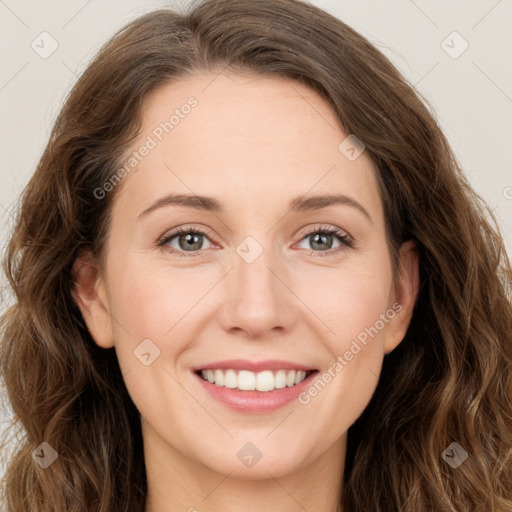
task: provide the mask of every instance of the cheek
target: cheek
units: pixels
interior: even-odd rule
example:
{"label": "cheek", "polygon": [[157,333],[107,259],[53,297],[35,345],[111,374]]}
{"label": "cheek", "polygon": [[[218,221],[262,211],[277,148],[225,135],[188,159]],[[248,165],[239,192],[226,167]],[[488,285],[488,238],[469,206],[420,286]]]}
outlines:
{"label": "cheek", "polygon": [[380,320],[381,315],[386,313],[392,293],[392,280],[391,271],[387,265],[374,264],[370,261],[362,261],[352,265],[342,266],[338,269],[326,269],[323,279],[321,273],[317,272],[302,273],[308,277],[300,278],[297,282],[301,296],[306,298],[307,307],[314,311],[331,332],[329,345],[333,351],[345,350],[346,344]]}
{"label": "cheek", "polygon": [[139,368],[139,361],[133,356],[138,353],[140,344],[144,342],[158,355],[164,356],[155,360],[154,366],[160,366],[177,358],[197,337],[194,330],[199,325],[198,320],[206,315],[204,308],[208,302],[201,300],[219,277],[211,270],[206,271],[190,268],[171,268],[165,261],[149,266],[144,255],[137,255],[118,261],[119,265],[111,272],[111,292],[109,299],[111,305],[112,323],[116,345],[116,350],[121,367],[126,371],[133,367]]}
{"label": "cheek", "polygon": [[[348,295],[337,295],[336,299],[342,301],[341,313],[336,316],[336,311],[332,310],[332,316],[326,320],[336,333],[325,337],[324,346],[330,354],[316,381],[299,396],[299,403],[303,405],[308,416],[315,419],[315,423],[318,427],[314,434],[330,442],[334,442],[337,437],[348,430],[368,405],[377,387],[384,355],[384,340],[386,325],[381,319],[381,314],[386,315],[386,303],[383,299],[383,294],[371,289],[365,290],[363,286],[358,286]],[[322,429],[326,425],[334,426],[326,433]]]}
{"label": "cheek", "polygon": [[200,298],[206,285],[199,272],[188,269],[172,267],[164,262],[152,263],[149,255],[135,254],[134,256],[125,258],[112,273],[112,285],[113,295],[111,299],[114,311],[122,318],[128,331],[135,336],[147,336],[152,335],[156,338],[162,338],[173,326]]}
{"label": "cheek", "polygon": [[[317,394],[323,393],[322,383],[331,390],[325,393],[323,400],[332,401],[332,411],[339,411],[337,404],[344,403],[343,411],[349,410],[359,414],[367,404],[376,387],[384,354],[384,341],[388,324],[395,315],[395,311],[391,308],[392,286],[391,268],[385,264],[381,264],[377,257],[375,265],[369,260],[363,265],[344,268],[329,274],[329,285],[323,288],[324,293],[316,292],[309,295],[308,305],[318,316],[330,331],[322,341],[331,358],[323,369],[324,379],[313,391],[311,395],[304,398],[304,403]],[[314,290],[319,288],[311,288],[312,283],[307,284],[308,288]],[[386,261],[384,253],[381,261]]]}
{"label": "cheek", "polygon": [[384,355],[384,339],[387,325],[395,315],[395,311],[390,306],[392,287],[391,267],[381,262],[387,262],[386,255],[382,253],[382,259],[376,258],[332,274],[332,282],[324,295],[316,294],[312,308],[321,311],[321,319],[335,332],[325,337],[324,344],[332,357],[321,372],[318,380],[298,398],[319,425],[331,424],[338,427],[331,432],[333,437],[347,430],[360,415],[368,404],[377,386]]}
{"label": "cheek", "polygon": [[339,396],[340,400],[347,400],[347,394],[350,390],[351,397],[359,396],[359,400],[365,400],[365,396],[373,392],[373,387],[376,383],[384,353],[384,342],[387,323],[380,319],[386,318],[387,308],[386,294],[382,289],[360,280],[350,283],[346,282],[343,292],[339,292],[333,299],[338,304],[338,308],[333,308],[326,320],[331,327],[335,334],[325,338],[325,345],[332,357],[327,369],[331,376],[335,375],[336,382],[334,386],[338,388],[340,392]]}
{"label": "cheek", "polygon": [[206,290],[199,289],[200,283],[205,281],[183,269],[151,268],[144,264],[143,258],[120,261],[118,269],[112,273],[112,292],[110,297],[112,308],[112,324],[114,333],[116,353],[128,392],[143,417],[151,417],[162,408],[162,404],[178,405],[186,400],[183,389],[174,378],[181,379],[175,373],[174,362],[180,358],[180,354],[191,345],[196,337],[192,331],[194,324],[194,312],[200,308],[199,300]]}

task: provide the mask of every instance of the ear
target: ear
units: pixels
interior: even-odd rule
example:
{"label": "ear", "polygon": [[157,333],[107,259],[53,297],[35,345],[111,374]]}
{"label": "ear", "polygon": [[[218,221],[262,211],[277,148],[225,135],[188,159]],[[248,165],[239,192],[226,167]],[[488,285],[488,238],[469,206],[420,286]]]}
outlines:
{"label": "ear", "polygon": [[100,272],[99,267],[89,252],[76,259],[72,267],[73,285],[72,293],[76,303],[80,309],[85,322],[92,337],[98,346],[105,348],[112,348],[114,344],[110,311],[106,290],[105,281]]}
{"label": "ear", "polygon": [[396,306],[392,309],[397,313],[389,322],[386,330],[385,347],[385,354],[389,353],[395,349],[404,338],[411,321],[413,312],[419,289],[419,260],[416,247],[414,241],[407,241],[401,246],[399,254],[399,269],[395,284],[395,302]]}

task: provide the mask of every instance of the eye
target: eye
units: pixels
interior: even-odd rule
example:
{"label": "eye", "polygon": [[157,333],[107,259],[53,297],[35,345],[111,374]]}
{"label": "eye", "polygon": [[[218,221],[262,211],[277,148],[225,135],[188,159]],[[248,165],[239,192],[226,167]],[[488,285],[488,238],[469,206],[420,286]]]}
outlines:
{"label": "eye", "polygon": [[[164,248],[167,252],[181,256],[191,257],[200,256],[201,249],[207,249],[211,247],[211,242],[207,232],[195,227],[188,226],[176,228],[173,232],[165,236],[157,243],[158,247]],[[300,245],[306,240],[311,239],[310,246],[310,254],[317,256],[327,256],[347,248],[351,248],[354,246],[353,239],[344,231],[339,228],[328,226],[315,226],[307,232],[299,242]],[[338,245],[333,248],[333,244],[337,239]],[[207,246],[203,246],[206,240]]]}
{"label": "eye", "polygon": [[[171,253],[176,253],[182,256],[189,256],[181,253],[185,252],[197,252],[210,246],[204,247],[204,241],[209,239],[206,233],[200,229],[192,228],[182,228],[178,228],[158,242],[159,247],[164,247]],[[193,253],[190,256],[195,256]]]}
{"label": "eye", "polygon": [[[330,255],[348,247],[352,248],[354,244],[352,238],[344,231],[336,227],[324,226],[316,226],[308,231],[302,239],[300,243],[310,240],[309,244],[313,253],[317,256],[321,256]],[[333,242],[338,239],[338,245],[333,248]],[[328,253],[326,254],[318,254],[319,252]]]}

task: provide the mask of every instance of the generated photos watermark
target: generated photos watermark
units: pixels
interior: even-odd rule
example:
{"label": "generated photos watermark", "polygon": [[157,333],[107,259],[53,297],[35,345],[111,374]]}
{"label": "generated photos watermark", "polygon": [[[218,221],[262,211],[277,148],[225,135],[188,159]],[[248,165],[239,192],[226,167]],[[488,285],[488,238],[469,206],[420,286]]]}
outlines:
{"label": "generated photos watermark", "polygon": [[192,109],[197,107],[199,103],[197,99],[192,96],[183,104],[179,108],[175,109],[173,114],[166,120],[158,124],[146,138],[145,142],[136,150],[131,153],[126,159],[123,165],[104,183],[102,187],[97,187],[93,193],[96,199],[100,200],[105,198],[108,192],[112,191],[121,181],[127,175],[154,149],[155,149],[165,136],[169,134],[176,126],[192,112]]}
{"label": "generated photos watermark", "polygon": [[305,391],[299,394],[298,400],[301,404],[306,405],[310,403],[312,398],[318,395],[332,379],[334,379],[354,358],[358,354],[368,345],[369,337],[373,339],[385,326],[391,320],[402,310],[402,305],[396,302],[386,312],[381,314],[378,320],[371,326],[366,328],[362,331],[351,341],[350,348],[341,355],[339,355],[333,364],[317,378],[311,386]]}

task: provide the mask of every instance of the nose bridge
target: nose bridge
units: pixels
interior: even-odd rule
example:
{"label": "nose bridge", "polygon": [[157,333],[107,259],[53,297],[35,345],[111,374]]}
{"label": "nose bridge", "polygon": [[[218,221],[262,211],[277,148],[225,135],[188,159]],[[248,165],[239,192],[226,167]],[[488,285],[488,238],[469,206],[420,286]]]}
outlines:
{"label": "nose bridge", "polygon": [[289,329],[296,316],[295,307],[291,300],[293,295],[286,287],[282,280],[286,281],[283,270],[283,266],[279,264],[279,256],[272,245],[270,236],[259,235],[257,240],[255,236],[248,236],[237,246],[234,254],[233,269],[229,274],[229,278],[225,288],[227,296],[223,306],[224,312],[223,317],[224,327],[231,330],[239,328],[254,335],[277,328]]}
{"label": "nose bridge", "polygon": [[248,236],[237,246],[236,251],[237,256],[234,262],[234,277],[239,285],[237,292],[239,295],[238,300],[247,300],[254,307],[260,302],[270,307],[277,297],[282,291],[277,289],[283,283],[279,283],[274,274],[270,269],[276,266],[277,257],[268,235],[263,241],[261,235],[257,239],[252,236]]}

